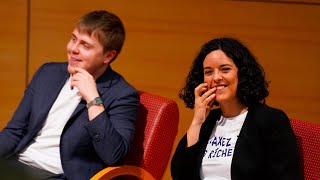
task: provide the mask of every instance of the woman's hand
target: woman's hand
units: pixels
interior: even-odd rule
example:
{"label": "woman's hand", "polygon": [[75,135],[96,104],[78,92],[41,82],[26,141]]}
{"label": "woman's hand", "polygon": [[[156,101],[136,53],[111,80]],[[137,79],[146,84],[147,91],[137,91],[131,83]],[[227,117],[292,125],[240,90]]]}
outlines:
{"label": "woman's hand", "polygon": [[203,83],[196,87],[194,91],[195,95],[194,114],[192,122],[187,132],[187,147],[189,147],[193,145],[198,142],[201,125],[203,124],[210,111],[216,96],[215,95],[216,88],[213,88],[208,90],[208,86],[207,83]]}
{"label": "woman's hand", "polygon": [[207,83],[203,83],[196,87],[194,91],[195,95],[194,114],[192,124],[197,124],[202,125],[208,115],[210,111],[216,96],[215,94],[216,88],[208,89]]}

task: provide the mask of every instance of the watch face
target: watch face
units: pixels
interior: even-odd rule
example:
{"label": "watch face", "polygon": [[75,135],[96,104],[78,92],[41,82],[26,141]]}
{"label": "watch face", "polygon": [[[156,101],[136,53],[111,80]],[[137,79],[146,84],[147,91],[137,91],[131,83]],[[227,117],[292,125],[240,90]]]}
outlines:
{"label": "watch face", "polygon": [[98,96],[95,100],[95,104],[103,104],[102,99],[99,97]]}

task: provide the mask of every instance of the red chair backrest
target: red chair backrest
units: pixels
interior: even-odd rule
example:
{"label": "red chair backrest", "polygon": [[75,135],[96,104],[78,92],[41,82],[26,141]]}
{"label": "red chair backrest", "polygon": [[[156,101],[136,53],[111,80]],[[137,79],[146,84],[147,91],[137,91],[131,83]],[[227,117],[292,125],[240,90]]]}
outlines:
{"label": "red chair backrest", "polygon": [[156,95],[145,92],[140,92],[140,104],[139,113],[137,121],[136,130],[131,148],[128,159],[126,163],[127,164],[133,165],[141,167],[146,170],[150,173],[157,179],[161,179],[168,163],[175,138],[177,134],[179,119],[179,111],[176,102],[170,99],[166,98]]}
{"label": "red chair backrest", "polygon": [[298,149],[299,149],[300,163],[303,170],[304,179],[307,180],[320,180],[320,124],[309,122],[293,119],[291,119],[291,125],[293,129],[297,139]]}

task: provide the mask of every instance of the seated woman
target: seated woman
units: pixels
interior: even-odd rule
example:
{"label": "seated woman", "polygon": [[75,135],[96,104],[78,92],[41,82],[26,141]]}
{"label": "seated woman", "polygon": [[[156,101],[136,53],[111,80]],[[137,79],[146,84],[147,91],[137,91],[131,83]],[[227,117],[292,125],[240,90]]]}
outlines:
{"label": "seated woman", "polygon": [[[179,142],[171,163],[171,175],[174,180],[193,180],[204,179],[225,180],[229,179],[236,180],[298,180],[302,179],[300,168],[295,136],[287,116],[283,111],[271,107],[265,104],[265,99],[269,93],[267,88],[269,83],[265,78],[264,70],[249,50],[238,40],[231,38],[214,39],[203,45],[201,51],[195,59],[186,81],[186,85],[180,93],[180,97],[185,103],[188,108],[194,109],[193,119],[186,134]],[[213,105],[220,107],[212,110]]]}

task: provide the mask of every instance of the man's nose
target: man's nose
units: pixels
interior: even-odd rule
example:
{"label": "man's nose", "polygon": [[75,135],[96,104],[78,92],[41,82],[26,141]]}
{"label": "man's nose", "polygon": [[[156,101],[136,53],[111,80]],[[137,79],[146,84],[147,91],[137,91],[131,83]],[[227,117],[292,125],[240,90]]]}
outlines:
{"label": "man's nose", "polygon": [[80,53],[79,52],[78,44],[76,43],[72,45],[71,49],[72,53],[76,54]]}

